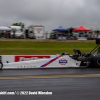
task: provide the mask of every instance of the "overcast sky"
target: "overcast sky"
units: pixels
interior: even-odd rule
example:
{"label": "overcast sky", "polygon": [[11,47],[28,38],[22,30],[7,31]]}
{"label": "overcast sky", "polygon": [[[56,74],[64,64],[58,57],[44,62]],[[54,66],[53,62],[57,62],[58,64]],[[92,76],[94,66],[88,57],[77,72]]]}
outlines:
{"label": "overcast sky", "polygon": [[100,0],[0,0],[0,26],[9,26],[13,24],[11,23],[17,23],[22,22],[26,25],[24,26],[27,27],[30,25],[37,25],[35,24],[44,25],[45,27],[45,31],[51,32],[54,29],[60,26],[61,26],[65,28],[74,27],[78,27],[82,25],[86,28],[88,28],[92,26],[95,27],[100,28]]}

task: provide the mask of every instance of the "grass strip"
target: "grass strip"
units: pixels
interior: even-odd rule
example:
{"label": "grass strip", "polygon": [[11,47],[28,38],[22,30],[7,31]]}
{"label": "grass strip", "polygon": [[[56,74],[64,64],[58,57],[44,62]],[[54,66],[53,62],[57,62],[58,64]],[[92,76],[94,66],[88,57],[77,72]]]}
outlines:
{"label": "grass strip", "polygon": [[26,41],[0,41],[0,55],[51,55],[60,54],[64,52],[68,52],[70,54],[74,54],[73,51],[73,49],[78,49],[82,51],[83,52],[87,53],[93,49],[96,45],[94,42],[42,42]]}

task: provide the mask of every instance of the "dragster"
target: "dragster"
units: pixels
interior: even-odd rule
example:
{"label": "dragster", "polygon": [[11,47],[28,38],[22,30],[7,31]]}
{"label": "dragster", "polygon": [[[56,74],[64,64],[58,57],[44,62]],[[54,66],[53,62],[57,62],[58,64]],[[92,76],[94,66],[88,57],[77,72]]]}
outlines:
{"label": "dragster", "polygon": [[[76,49],[72,50],[74,51],[74,55],[71,56],[67,53],[62,53],[62,54],[57,56],[53,58],[40,59],[34,60],[22,61],[18,62],[4,63],[0,62],[0,69],[18,69],[33,68],[71,68],[69,67],[75,68],[79,68],[77,67],[81,68],[82,66],[89,67],[100,67],[100,39],[97,38],[96,41],[97,46],[91,51],[88,53],[82,53],[80,50]],[[94,53],[95,53],[98,52],[95,56]]]}

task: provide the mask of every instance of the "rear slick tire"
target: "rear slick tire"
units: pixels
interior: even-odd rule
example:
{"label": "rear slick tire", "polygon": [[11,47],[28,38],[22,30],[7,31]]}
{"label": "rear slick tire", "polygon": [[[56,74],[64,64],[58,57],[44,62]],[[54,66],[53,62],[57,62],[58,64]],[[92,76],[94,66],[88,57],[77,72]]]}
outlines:
{"label": "rear slick tire", "polygon": [[100,55],[99,55],[93,58],[94,65],[97,67],[100,67]]}

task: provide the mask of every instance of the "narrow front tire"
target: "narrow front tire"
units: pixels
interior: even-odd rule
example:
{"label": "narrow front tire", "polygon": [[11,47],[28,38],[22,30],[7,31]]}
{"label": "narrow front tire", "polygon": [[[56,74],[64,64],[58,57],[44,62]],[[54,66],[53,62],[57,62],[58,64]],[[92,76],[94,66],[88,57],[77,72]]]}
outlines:
{"label": "narrow front tire", "polygon": [[3,67],[3,63],[1,62],[0,62],[0,69],[1,71]]}

